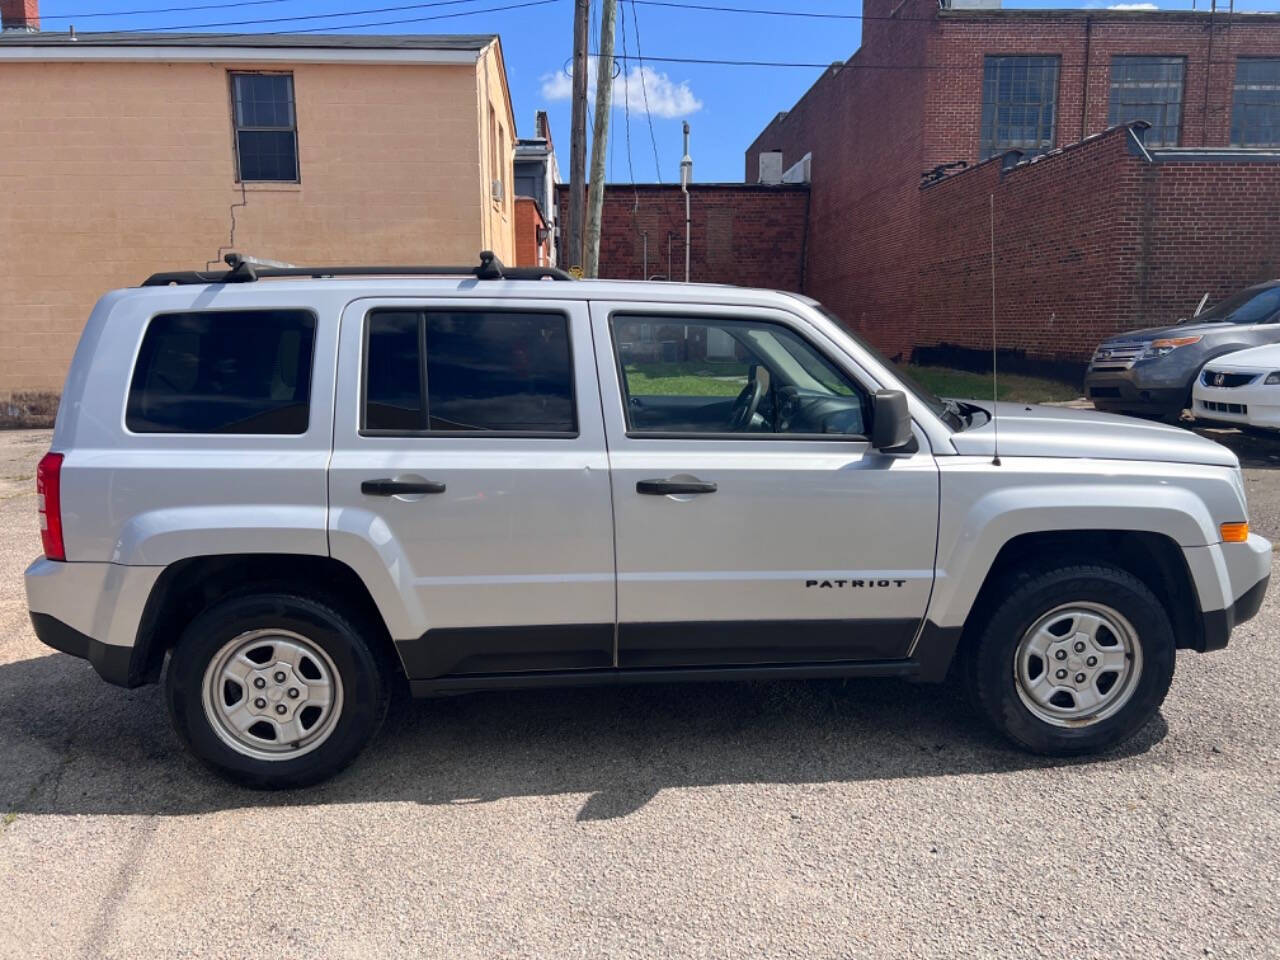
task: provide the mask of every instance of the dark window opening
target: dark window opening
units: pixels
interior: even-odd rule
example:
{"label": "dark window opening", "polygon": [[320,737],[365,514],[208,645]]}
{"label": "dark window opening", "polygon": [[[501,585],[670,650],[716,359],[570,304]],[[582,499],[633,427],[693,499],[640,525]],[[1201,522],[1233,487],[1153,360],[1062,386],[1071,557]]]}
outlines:
{"label": "dark window opening", "polygon": [[1035,154],[1049,150],[1054,143],[1059,61],[1057,56],[986,56],[984,63],[981,145],[981,160],[1007,150],[1016,149]]}
{"label": "dark window opening", "polygon": [[316,320],[313,314],[305,311],[216,311],[167,314],[153,317],[146,330],[132,378],[127,404],[126,426],[135,433],[268,434],[301,434],[307,432]]}
{"label": "dark window opening", "polygon": [[295,182],[299,179],[297,156],[297,137],[293,77],[285,73],[231,73],[238,181]]}
{"label": "dark window opening", "polygon": [[576,435],[577,428],[572,361],[566,316],[551,313],[447,311],[376,311],[369,316],[366,356],[364,430],[412,433],[498,433]]}
{"label": "dark window opening", "polygon": [[1233,145],[1251,147],[1280,147],[1280,58],[1238,58],[1234,88],[1231,139]]}
{"label": "dark window opening", "polygon": [[1185,62],[1183,57],[1116,56],[1112,57],[1109,124],[1114,126],[1143,119],[1152,125],[1145,133],[1144,142],[1149,146],[1175,146],[1179,144]]}

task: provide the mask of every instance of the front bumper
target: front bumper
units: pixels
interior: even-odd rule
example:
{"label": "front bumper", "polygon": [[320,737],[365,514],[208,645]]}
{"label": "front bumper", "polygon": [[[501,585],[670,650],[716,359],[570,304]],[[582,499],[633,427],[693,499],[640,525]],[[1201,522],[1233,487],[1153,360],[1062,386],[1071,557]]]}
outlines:
{"label": "front bumper", "polygon": [[1265,385],[1260,382],[1232,388],[1210,386],[1198,381],[1193,390],[1193,413],[1198,420],[1202,420],[1280,430],[1280,385]]}
{"label": "front bumper", "polygon": [[1246,591],[1227,609],[1207,612],[1202,614],[1203,651],[1218,650],[1226,647],[1234,627],[1249,620],[1257,614],[1263,602],[1270,578],[1269,574]]}
{"label": "front bumper", "polygon": [[1091,367],[1086,374],[1084,384],[1086,397],[1091,400],[1097,409],[1106,411],[1144,413],[1163,415],[1176,414],[1186,406],[1190,384],[1159,382],[1150,382],[1140,376],[1140,368],[1097,371]]}
{"label": "front bumper", "polygon": [[1256,615],[1263,601],[1270,577],[1273,553],[1271,543],[1259,535],[1251,534],[1246,542],[1237,544],[1221,543],[1198,547],[1182,548],[1198,596],[1200,613],[1200,634],[1193,643],[1194,648],[1203,652],[1226,647],[1233,628]]}

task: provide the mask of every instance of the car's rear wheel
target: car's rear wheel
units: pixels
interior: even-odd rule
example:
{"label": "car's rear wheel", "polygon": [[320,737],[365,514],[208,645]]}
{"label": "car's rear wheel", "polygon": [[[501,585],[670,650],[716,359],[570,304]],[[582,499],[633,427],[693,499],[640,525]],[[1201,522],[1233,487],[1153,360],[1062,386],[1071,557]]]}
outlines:
{"label": "car's rear wheel", "polygon": [[173,726],[197,757],[220,773],[246,785],[259,788],[300,787],[328,778],[349,764],[375,734],[385,715],[388,701],[388,669],[348,616],[311,598],[285,593],[261,593],[230,598],[207,609],[189,625],[173,651],[164,682]]}
{"label": "car's rear wheel", "polygon": [[998,602],[968,653],[968,680],[974,702],[1005,735],[1024,748],[1045,754],[1070,755],[1106,750],[1130,738],[1152,719],[1168,691],[1173,675],[1176,642],[1169,618],[1159,600],[1143,582],[1127,571],[1106,564],[1084,564],[1041,568],[1016,574],[999,585]]}

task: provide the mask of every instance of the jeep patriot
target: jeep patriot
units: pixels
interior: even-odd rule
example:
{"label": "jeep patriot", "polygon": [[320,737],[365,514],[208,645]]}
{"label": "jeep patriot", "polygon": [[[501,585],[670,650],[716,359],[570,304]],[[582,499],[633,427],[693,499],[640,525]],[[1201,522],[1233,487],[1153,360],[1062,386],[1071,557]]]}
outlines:
{"label": "jeep patriot", "polygon": [[954,668],[991,724],[1022,748],[1056,756],[1109,749],[1151,720],[1169,689],[1177,650],[1215,651],[1260,607],[1270,574],[1271,544],[1250,532],[1241,469],[1228,449],[1178,428],[1087,411],[933,397],[803,295],[711,285],[573,280],[553,269],[506,267],[486,253],[477,268],[268,268],[232,254],[225,274],[168,273],[105,295],[90,315],[65,382],[51,449],[37,469],[43,552],[24,577],[35,634],[50,647],[87,659],[104,679],[125,687],[161,681],[174,728],[198,759],[251,787],[295,787],[320,781],[349,764],[378,730],[394,683],[422,696],[559,685],[872,676],[939,682]]}

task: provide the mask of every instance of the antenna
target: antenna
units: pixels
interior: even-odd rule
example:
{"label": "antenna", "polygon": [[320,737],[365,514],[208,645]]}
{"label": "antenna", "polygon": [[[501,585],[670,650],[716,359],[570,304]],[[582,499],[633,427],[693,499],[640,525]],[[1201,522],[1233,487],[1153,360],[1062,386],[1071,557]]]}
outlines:
{"label": "antenna", "polygon": [[991,272],[992,333],[993,395],[992,417],[993,433],[993,465],[1000,466],[1001,462],[998,451],[998,430],[997,409],[998,405],[997,340],[996,275],[994,193],[990,197],[990,224],[991,246],[990,264]]}

